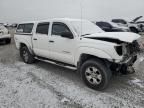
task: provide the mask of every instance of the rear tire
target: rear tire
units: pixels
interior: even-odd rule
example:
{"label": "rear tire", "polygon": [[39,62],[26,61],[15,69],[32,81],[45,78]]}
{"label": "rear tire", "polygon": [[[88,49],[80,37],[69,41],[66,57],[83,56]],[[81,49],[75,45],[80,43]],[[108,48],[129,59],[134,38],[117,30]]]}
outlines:
{"label": "rear tire", "polygon": [[5,42],[6,44],[10,44],[11,43],[11,39],[6,39]]}
{"label": "rear tire", "polygon": [[35,60],[33,55],[30,53],[29,49],[25,46],[24,46],[20,48],[20,55],[24,62],[28,64],[30,64],[34,63]]}
{"label": "rear tire", "polygon": [[110,70],[101,60],[97,59],[90,59],[83,63],[80,69],[80,71],[82,79],[87,86],[93,89],[98,90],[104,90],[108,85],[112,75],[112,72]]}

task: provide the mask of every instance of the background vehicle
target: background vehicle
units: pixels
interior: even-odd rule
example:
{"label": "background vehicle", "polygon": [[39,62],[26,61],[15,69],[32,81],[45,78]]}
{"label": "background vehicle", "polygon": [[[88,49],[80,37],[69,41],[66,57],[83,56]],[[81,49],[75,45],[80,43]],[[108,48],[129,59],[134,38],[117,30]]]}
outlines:
{"label": "background vehicle", "polygon": [[2,25],[0,25],[0,42],[6,42],[4,43],[9,44],[11,41],[11,35],[9,33],[8,29]]}
{"label": "background vehicle", "polygon": [[127,32],[130,30],[126,27],[121,27],[116,25],[115,23],[109,22],[99,21],[101,22],[96,22],[96,25],[100,27],[102,29],[107,32]]}
{"label": "background vehicle", "polygon": [[[142,19],[143,18],[143,16],[136,17],[131,23],[136,23],[138,26],[140,28],[141,32],[144,32],[144,19]],[[142,20],[141,20],[142,19]]]}
{"label": "background vehicle", "polygon": [[143,17],[141,16],[136,18],[132,21],[130,22],[129,22],[123,19],[112,19],[112,22],[118,24],[116,25],[121,26],[128,27],[130,30],[131,31],[135,33],[143,32],[144,30],[143,26],[144,28],[144,23],[142,22],[136,22],[141,18]]}
{"label": "background vehicle", "polygon": [[17,28],[17,24],[15,23],[14,23],[9,26],[9,27],[13,28]]}
{"label": "background vehicle", "polygon": [[78,70],[85,84],[91,88],[98,90],[102,90],[107,87],[111,78],[113,72],[120,72],[125,74],[134,72],[134,69],[132,67],[137,58],[137,54],[140,48],[137,40],[140,36],[137,34],[125,32],[110,32],[106,33],[90,21],[77,19],[65,19],[54,19],[45,21],[41,21],[35,22],[35,21],[19,24],[14,37],[16,45],[20,52],[21,57],[25,63],[33,63],[37,59],[45,61],[50,61],[65,66],[70,66]]}

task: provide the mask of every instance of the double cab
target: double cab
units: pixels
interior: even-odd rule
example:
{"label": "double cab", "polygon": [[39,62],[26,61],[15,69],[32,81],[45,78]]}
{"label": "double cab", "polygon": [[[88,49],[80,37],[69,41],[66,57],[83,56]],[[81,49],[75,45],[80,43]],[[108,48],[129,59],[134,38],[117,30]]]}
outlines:
{"label": "double cab", "polygon": [[108,85],[110,80],[113,73],[120,73],[124,74],[133,73],[134,71],[133,65],[137,59],[137,55],[140,51],[140,46],[137,40],[141,37],[138,34],[126,32],[105,32],[97,26],[91,22],[87,20],[76,19],[62,18],[56,18],[58,19],[53,19],[41,21],[35,21],[20,23],[17,28],[16,33],[14,37],[16,46],[20,51],[20,55],[24,62],[29,64],[34,63],[35,59],[46,61],[54,62],[61,65],[65,66],[69,66],[75,68],[79,72],[82,79],[86,85],[93,89],[97,90],[101,90],[105,89]]}

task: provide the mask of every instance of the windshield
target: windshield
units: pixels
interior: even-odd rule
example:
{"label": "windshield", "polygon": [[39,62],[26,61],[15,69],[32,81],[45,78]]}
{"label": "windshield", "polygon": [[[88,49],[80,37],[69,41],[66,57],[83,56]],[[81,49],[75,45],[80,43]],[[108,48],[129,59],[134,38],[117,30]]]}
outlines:
{"label": "windshield", "polygon": [[94,34],[94,33],[98,33],[105,32],[103,30],[93,23],[89,21],[85,20],[79,21],[81,20],[77,21],[71,21],[72,24],[76,33],[80,36]]}

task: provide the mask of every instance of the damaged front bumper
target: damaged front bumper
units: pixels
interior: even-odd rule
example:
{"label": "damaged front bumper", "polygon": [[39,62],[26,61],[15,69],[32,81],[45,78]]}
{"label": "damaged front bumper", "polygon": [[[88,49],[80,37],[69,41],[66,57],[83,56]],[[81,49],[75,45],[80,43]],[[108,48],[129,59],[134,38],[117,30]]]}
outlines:
{"label": "damaged front bumper", "polygon": [[121,55],[122,59],[121,60],[117,60],[116,63],[121,64],[123,64],[132,65],[137,59],[138,54],[142,53],[143,50],[142,49],[140,43],[137,42],[139,41],[135,41],[131,43],[124,43],[120,46],[122,46],[121,49],[118,49],[121,51]]}
{"label": "damaged front bumper", "polygon": [[134,55],[132,56],[127,59],[120,62],[120,64],[128,64],[126,65],[131,66],[136,62],[137,58],[137,55]]}
{"label": "damaged front bumper", "polygon": [[133,67],[134,62],[135,63],[137,59],[137,55],[133,56],[132,56],[127,59],[124,60],[117,63],[112,63],[110,66],[111,71],[115,74],[119,73],[123,74],[127,75],[125,74],[130,74],[135,73],[135,69]]}
{"label": "damaged front bumper", "polygon": [[134,73],[135,71],[133,67],[133,65],[136,61],[139,54],[143,53],[143,49],[140,44],[141,43],[139,43],[136,41],[132,42],[134,43],[124,43],[122,47],[122,59],[120,60],[118,60],[113,63],[112,63],[111,67],[110,67],[113,71],[118,72],[125,74],[127,74]]}

